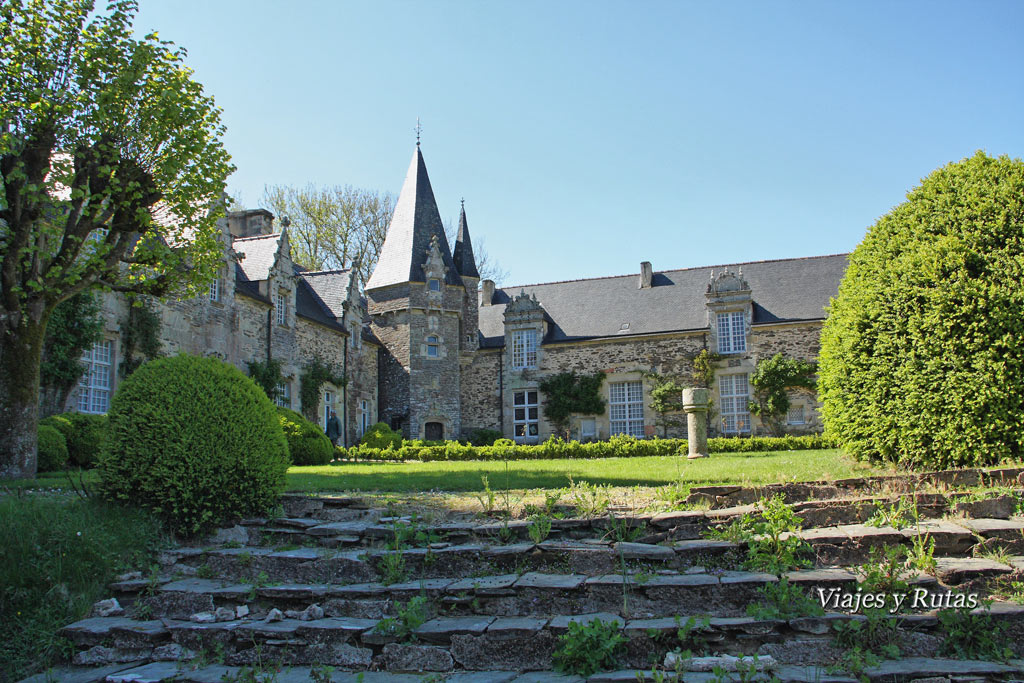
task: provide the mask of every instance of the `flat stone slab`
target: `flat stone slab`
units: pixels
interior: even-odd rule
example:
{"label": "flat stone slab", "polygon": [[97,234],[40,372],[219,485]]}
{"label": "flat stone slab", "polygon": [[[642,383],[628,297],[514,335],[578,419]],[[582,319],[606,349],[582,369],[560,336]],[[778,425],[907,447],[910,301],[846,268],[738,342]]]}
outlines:
{"label": "flat stone slab", "polygon": [[228,598],[237,598],[247,596],[251,589],[250,585],[210,579],[189,578],[170,582],[163,585],[160,590],[166,592],[178,592],[202,594],[208,594]]}
{"label": "flat stone slab", "polygon": [[538,672],[526,672],[513,679],[513,683],[546,683],[550,682],[561,683],[583,683],[584,679],[578,676],[559,674],[552,672],[536,671]]}
{"label": "flat stone slab", "polygon": [[688,510],[686,511],[680,511],[660,513],[653,516],[651,520],[651,524],[656,527],[662,529],[669,529],[684,524],[695,524],[704,521],[706,517],[703,511],[697,510]]}
{"label": "flat stone slab", "polygon": [[174,662],[158,662],[113,673],[103,679],[109,683],[160,683],[175,680],[180,672],[178,664]]}
{"label": "flat stone slab", "polygon": [[552,618],[548,625],[549,629],[558,631],[567,630],[569,623],[589,624],[594,621],[602,621],[608,623],[613,621],[618,622],[621,628],[625,626],[626,620],[617,615],[609,613],[600,612],[595,613],[576,615],[560,615]]}
{"label": "flat stone slab", "polygon": [[844,543],[849,540],[849,535],[837,527],[819,527],[821,528],[804,529],[799,532],[799,537],[812,545],[819,544],[825,544],[838,545]]}
{"label": "flat stone slab", "polygon": [[329,556],[330,552],[320,548],[297,548],[299,549],[275,552],[267,552],[266,557],[274,559],[312,561]]}
{"label": "flat stone slab", "polygon": [[435,593],[444,592],[455,580],[448,578],[436,578],[434,579],[422,579],[387,585],[387,592],[418,592]]}
{"label": "flat stone slab", "polygon": [[790,583],[799,584],[810,584],[813,586],[823,586],[855,582],[857,579],[856,575],[844,569],[835,568],[831,569],[820,569],[789,571],[786,576]]}
{"label": "flat stone slab", "polygon": [[719,579],[715,576],[705,573],[696,573],[694,574],[672,575],[656,575],[652,577],[641,586],[644,588],[662,588],[683,587],[716,586],[720,584]]}
{"label": "flat stone slab", "polygon": [[675,553],[671,548],[664,546],[640,543],[624,542],[618,542],[612,546],[614,551],[625,559],[634,559],[650,561],[672,561],[675,557]]}
{"label": "flat stone slab", "polygon": [[515,574],[504,574],[506,575],[490,576],[475,578],[465,578],[454,582],[448,585],[446,589],[448,593],[471,592],[483,594],[493,591],[500,591],[509,589],[520,579],[519,575]]}
{"label": "flat stone slab", "polygon": [[321,526],[324,523],[320,520],[309,518],[279,518],[273,521],[276,524],[299,529],[306,529],[317,526]]}
{"label": "flat stone slab", "polygon": [[492,558],[521,555],[531,552],[536,545],[531,542],[488,547],[483,552],[484,556]]}
{"label": "flat stone slab", "polygon": [[982,675],[989,675],[1013,673],[1021,672],[1020,668],[1011,665],[985,661],[918,658],[906,658],[906,659],[886,661],[875,667],[868,668],[865,672],[873,680],[902,680],[902,677],[918,678],[930,675],[965,674]]}
{"label": "flat stone slab", "polygon": [[125,631],[151,637],[161,636],[167,632],[163,623],[159,620],[138,621],[127,617],[93,617],[84,619],[64,627],[61,632],[76,642],[87,642],[103,638],[115,631]]}
{"label": "flat stone slab", "polygon": [[511,636],[527,636],[535,634],[542,630],[547,625],[549,620],[545,618],[523,617],[502,617],[494,620],[487,628],[487,633],[494,633]]}
{"label": "flat stone slab", "polygon": [[255,590],[258,596],[269,598],[274,598],[293,599],[297,600],[304,599],[315,599],[325,597],[330,593],[330,586],[322,584],[303,584],[291,583],[260,587]]}
{"label": "flat stone slab", "polygon": [[687,540],[675,542],[672,546],[677,554],[723,553],[739,548],[740,544],[722,540],[702,539],[695,540]]}
{"label": "flat stone slab", "polygon": [[383,584],[374,582],[370,583],[352,584],[340,586],[329,586],[329,595],[334,597],[351,598],[370,598],[387,596],[388,587]]}
{"label": "flat stone slab", "polygon": [[64,667],[54,668],[22,680],[21,683],[52,683],[56,681],[63,683],[92,683],[105,680],[107,676],[113,674],[140,666],[142,661],[129,663],[117,664],[100,667]]}
{"label": "flat stone slab", "polygon": [[370,525],[368,522],[360,522],[349,521],[345,522],[333,522],[319,525],[307,528],[307,534],[315,536],[324,536],[349,535],[362,536]]}
{"label": "flat stone slab", "polygon": [[990,576],[1010,573],[1014,571],[1012,567],[990,560],[982,558],[938,558],[936,562],[937,566],[936,575],[945,582],[956,584],[980,576]]}
{"label": "flat stone slab", "polygon": [[445,683],[509,683],[517,678],[519,672],[495,671],[460,671],[450,675],[445,679]]}
{"label": "flat stone slab", "polygon": [[719,577],[720,583],[724,585],[730,584],[749,583],[762,585],[769,583],[776,583],[779,581],[778,577],[772,574],[759,572],[729,571],[725,571]]}
{"label": "flat stone slab", "polygon": [[954,519],[955,523],[986,538],[1011,539],[1021,538],[1021,533],[1024,528],[1024,521],[1017,519],[1004,520],[984,518],[980,519]]}
{"label": "flat stone slab", "polygon": [[448,643],[453,635],[471,635],[478,636],[485,632],[495,618],[486,616],[467,616],[465,617],[440,617],[428,621],[416,629],[414,633],[417,637],[430,642],[439,643]]}
{"label": "flat stone slab", "polygon": [[893,544],[900,543],[904,536],[897,530],[891,527],[875,527],[862,524],[853,524],[849,525],[841,525],[836,528],[847,534],[850,540],[857,541],[868,541],[872,543],[885,544]]}
{"label": "flat stone slab", "polygon": [[559,590],[573,590],[580,587],[588,578],[584,575],[572,574],[568,575],[554,574],[546,574],[531,572],[521,576],[518,581],[514,584],[516,588],[529,588]]}

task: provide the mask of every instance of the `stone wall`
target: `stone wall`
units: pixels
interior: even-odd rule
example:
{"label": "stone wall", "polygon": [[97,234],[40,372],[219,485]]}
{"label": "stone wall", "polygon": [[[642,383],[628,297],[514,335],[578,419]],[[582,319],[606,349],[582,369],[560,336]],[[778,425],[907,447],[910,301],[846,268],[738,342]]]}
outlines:
{"label": "stone wall", "polygon": [[463,437],[468,437],[474,431],[479,429],[502,430],[501,417],[501,403],[500,374],[502,358],[504,353],[504,349],[487,349],[479,351],[470,358],[463,361],[461,383],[461,390]]}

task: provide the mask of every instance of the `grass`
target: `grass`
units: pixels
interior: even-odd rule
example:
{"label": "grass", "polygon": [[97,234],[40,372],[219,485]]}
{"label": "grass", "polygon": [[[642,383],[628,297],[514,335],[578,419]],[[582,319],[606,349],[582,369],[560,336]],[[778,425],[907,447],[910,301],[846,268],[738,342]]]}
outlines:
{"label": "grass", "polygon": [[[487,476],[494,488],[527,489],[557,488],[566,486],[570,476],[575,481],[619,487],[716,484],[727,485],[772,483],[786,481],[829,480],[886,472],[857,462],[835,449],[714,454],[708,458],[690,461],[678,456],[584,459],[524,460],[509,461],[506,480],[506,464],[501,461],[336,463],[332,465],[291,467],[287,475],[287,490],[295,492],[342,491],[385,491],[403,493],[431,491],[474,492],[483,490],[480,477]],[[35,479],[4,482],[5,487],[30,489],[70,489],[67,477],[61,473],[43,473]],[[94,470],[81,474],[85,485],[92,488],[99,482]]]}
{"label": "grass", "polygon": [[347,463],[323,466],[291,467],[288,473],[288,490],[304,492],[329,491],[385,491],[406,493],[430,491],[467,492],[482,490],[481,477],[486,475],[494,488],[527,489],[557,488],[566,486],[570,477],[575,481],[618,487],[715,484],[760,484],[784,481],[829,480],[873,474],[878,471],[857,463],[837,450],[820,450],[717,454],[705,459],[690,461],[678,456],[619,458],[510,461],[507,466],[502,461],[373,463]]}
{"label": "grass", "polygon": [[148,566],[155,552],[165,541],[158,523],[144,513],[104,504],[98,501],[52,496],[22,496],[10,494],[0,498],[0,680],[19,680],[35,671],[47,668],[71,651],[69,643],[57,635],[60,628],[85,616],[95,601],[108,597],[106,585],[118,573]]}

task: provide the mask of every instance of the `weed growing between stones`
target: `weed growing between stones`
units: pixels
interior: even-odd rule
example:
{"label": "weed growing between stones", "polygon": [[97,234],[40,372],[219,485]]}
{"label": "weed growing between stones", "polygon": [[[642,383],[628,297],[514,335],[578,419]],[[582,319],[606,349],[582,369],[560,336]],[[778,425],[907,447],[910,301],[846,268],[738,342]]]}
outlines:
{"label": "weed growing between stones", "polygon": [[624,649],[627,639],[621,632],[618,621],[606,622],[596,619],[586,624],[570,621],[567,633],[559,637],[559,647],[553,652],[553,661],[555,669],[562,673],[581,676],[589,676],[600,671],[614,669],[618,663],[618,657]]}
{"label": "weed growing between stones", "polygon": [[489,485],[489,480],[487,475],[481,475],[481,482],[484,488],[484,494],[475,496],[480,503],[483,515],[488,516],[492,515],[496,506],[496,498],[495,494]]}
{"label": "weed growing between stones", "polygon": [[609,490],[610,486],[593,484],[584,481],[574,482],[570,476],[569,496],[579,515],[588,519],[602,515],[606,512],[611,502]]}
{"label": "weed growing between stones", "polygon": [[936,545],[935,539],[928,534],[919,534],[912,538],[912,544],[908,552],[907,563],[909,567],[929,574],[934,576],[937,568],[937,563],[934,557],[934,553]]}
{"label": "weed growing between stones", "polygon": [[798,536],[802,521],[785,503],[781,494],[768,498],[763,498],[758,504],[759,518],[746,513],[726,527],[709,531],[709,537],[747,545],[747,557],[743,565],[749,570],[769,572],[779,575],[792,569],[809,566],[810,546]]}
{"label": "weed growing between stones", "polygon": [[835,623],[835,646],[846,650],[837,668],[855,676],[862,677],[864,670],[878,664],[884,659],[898,659],[901,654],[898,644],[898,628],[894,620],[889,619],[885,608],[863,610],[865,619],[848,621]]}
{"label": "weed growing between stones", "polygon": [[544,513],[539,513],[532,516],[527,530],[529,537],[533,543],[538,544],[542,543],[549,536],[552,526],[552,522],[551,517]]}
{"label": "weed growing between stones", "polygon": [[897,502],[887,506],[884,502],[878,500],[874,501],[875,511],[871,518],[866,522],[866,526],[881,527],[889,526],[898,530],[918,524],[919,516],[915,498],[900,497]]}
{"label": "weed growing between stones", "polygon": [[860,575],[859,588],[865,593],[880,593],[886,596],[886,608],[894,606],[893,595],[905,595],[909,589],[909,585],[906,579],[906,549],[902,546],[890,546],[882,550],[876,547],[871,549],[868,561],[855,571]]}
{"label": "weed growing between stones", "polygon": [[986,559],[1004,565],[1011,566],[1011,554],[1008,549],[1004,546],[985,542],[985,539],[981,538],[979,543],[974,546],[974,556],[980,558]]}
{"label": "weed growing between stones", "polygon": [[757,590],[761,597],[759,602],[749,604],[747,608],[747,615],[757,619],[789,619],[807,616],[820,616],[824,614],[820,602],[809,596],[797,585],[790,584],[786,577],[782,577],[777,583],[769,583]]}
{"label": "weed growing between stones", "polygon": [[988,600],[983,603],[986,611],[977,613],[969,608],[939,610],[938,618],[945,632],[945,639],[940,648],[940,655],[954,657],[958,659],[972,659],[1005,661],[1014,655],[1012,649],[1006,645],[1006,622],[994,620],[989,611],[992,601]]}
{"label": "weed growing between stones", "polygon": [[632,517],[617,517],[610,515],[608,519],[608,525],[604,538],[608,539],[615,542],[633,542],[644,533],[644,528],[640,526],[634,526],[631,522]]}
{"label": "weed growing between stones", "polygon": [[407,603],[396,603],[397,611],[397,617],[388,617],[379,621],[374,628],[374,632],[394,637],[399,641],[411,641],[415,640],[413,632],[427,621],[429,608],[427,596],[423,595],[412,597]]}

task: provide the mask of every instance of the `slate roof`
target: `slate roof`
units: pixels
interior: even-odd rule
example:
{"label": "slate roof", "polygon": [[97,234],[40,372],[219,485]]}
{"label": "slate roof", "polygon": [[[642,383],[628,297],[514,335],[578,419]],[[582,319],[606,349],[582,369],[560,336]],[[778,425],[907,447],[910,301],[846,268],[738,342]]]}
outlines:
{"label": "slate roof", "polygon": [[447,284],[461,285],[462,281],[455,267],[420,149],[417,145],[401,191],[374,271],[366,285],[367,290],[408,282],[426,282],[422,266],[426,260],[432,236],[436,235],[440,243],[443,261],[448,270],[445,279]]}
{"label": "slate roof", "polygon": [[280,246],[280,233],[242,238],[235,238],[232,242],[233,249],[240,254],[244,254],[244,258],[240,261],[240,265],[248,281],[260,281],[267,280]]}
{"label": "slate roof", "polygon": [[495,290],[492,306],[479,307],[479,322],[483,347],[504,346],[503,312],[506,304],[522,291],[536,296],[548,316],[549,329],[544,344],[615,336],[699,330],[708,326],[705,294],[712,274],[728,269],[734,273],[742,267],[743,278],[750,284],[753,302],[753,324],[824,319],[825,307],[836,293],[847,264],[847,254],[731,264],[653,273],[652,288],[639,289],[639,274],[511,287]]}
{"label": "slate roof", "polygon": [[461,209],[457,235],[453,255],[453,259],[456,268],[459,274],[468,277],[479,278],[480,275],[477,269],[473,250],[464,206]]}
{"label": "slate roof", "polygon": [[351,269],[342,269],[326,271],[306,271],[296,266],[296,274],[310,287],[321,303],[333,317],[340,319],[344,317],[344,307],[347,297],[351,274]]}

